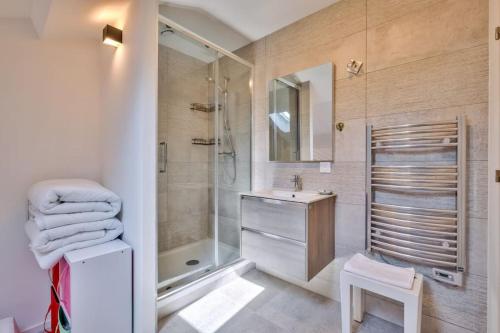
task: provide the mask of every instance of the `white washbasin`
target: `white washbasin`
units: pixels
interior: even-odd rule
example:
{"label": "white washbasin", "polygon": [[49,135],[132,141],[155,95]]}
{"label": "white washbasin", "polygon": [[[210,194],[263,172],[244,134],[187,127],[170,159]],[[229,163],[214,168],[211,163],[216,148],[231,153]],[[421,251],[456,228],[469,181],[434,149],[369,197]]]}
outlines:
{"label": "white washbasin", "polygon": [[301,199],[304,200],[308,201],[317,197],[319,195],[317,194],[318,193],[297,191],[297,192],[292,191],[276,190],[272,190],[271,189],[270,194],[276,197]]}
{"label": "white washbasin", "polygon": [[276,189],[272,189],[270,190],[265,190],[261,191],[251,192],[242,193],[242,195],[258,197],[280,200],[292,201],[296,202],[309,203],[324,199],[330,197],[335,196],[335,194],[329,195],[321,195],[316,192],[308,191],[292,191]]}

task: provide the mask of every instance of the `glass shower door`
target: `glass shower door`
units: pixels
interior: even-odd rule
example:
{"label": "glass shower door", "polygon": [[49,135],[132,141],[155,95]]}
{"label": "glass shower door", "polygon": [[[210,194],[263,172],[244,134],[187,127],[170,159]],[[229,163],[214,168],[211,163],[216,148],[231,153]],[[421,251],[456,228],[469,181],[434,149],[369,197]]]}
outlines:
{"label": "glass shower door", "polygon": [[218,61],[218,102],[220,106],[218,114],[218,140],[217,173],[218,201],[216,207],[218,211],[216,225],[218,231],[216,241],[216,253],[218,264],[222,266],[240,258],[240,237],[241,233],[240,218],[240,193],[251,190],[251,126],[252,122],[250,81],[252,73],[251,68],[242,63],[227,56],[221,56]]}
{"label": "glass shower door", "polygon": [[202,276],[234,261],[240,257],[240,192],[251,190],[251,95],[250,91],[251,67],[237,60],[227,52],[214,47],[208,42],[186,32],[177,30],[170,25],[159,23],[158,144],[159,153],[158,178],[158,294],[167,295],[170,290],[196,280]]}
{"label": "glass shower door", "polygon": [[182,285],[197,278],[215,267],[214,238],[212,232],[210,213],[213,203],[210,197],[212,177],[212,165],[211,149],[215,143],[213,136],[211,116],[215,111],[211,102],[214,91],[210,79],[214,77],[213,64],[217,59],[218,52],[160,22],[159,27],[158,137],[159,151],[158,196],[158,286],[160,292]]}

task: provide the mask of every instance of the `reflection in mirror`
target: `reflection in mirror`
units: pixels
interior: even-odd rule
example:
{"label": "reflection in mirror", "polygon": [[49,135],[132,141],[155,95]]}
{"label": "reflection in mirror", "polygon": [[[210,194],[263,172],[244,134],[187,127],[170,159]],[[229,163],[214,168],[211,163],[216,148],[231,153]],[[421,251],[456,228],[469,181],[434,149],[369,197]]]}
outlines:
{"label": "reflection in mirror", "polygon": [[269,84],[269,160],[283,162],[308,161],[333,161],[333,133],[332,129],[333,123],[333,66],[330,62],[322,65],[310,68],[282,77],[271,80]]}

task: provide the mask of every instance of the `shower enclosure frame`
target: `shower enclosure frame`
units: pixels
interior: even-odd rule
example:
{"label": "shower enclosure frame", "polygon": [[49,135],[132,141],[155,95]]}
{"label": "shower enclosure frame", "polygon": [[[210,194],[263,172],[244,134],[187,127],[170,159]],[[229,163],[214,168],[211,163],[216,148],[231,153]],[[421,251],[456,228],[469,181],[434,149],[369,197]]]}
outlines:
{"label": "shower enclosure frame", "polygon": [[[251,138],[250,143],[250,172],[249,176],[250,186],[250,190],[252,189],[253,175],[253,170],[252,166],[253,160],[253,138],[254,116],[253,112],[254,98],[253,86],[255,69],[253,64],[184,27],[160,14],[158,14],[158,22],[165,24],[182,34],[200,43],[222,55],[226,56],[239,63],[249,68],[250,72],[249,88],[250,98],[250,134]],[[157,301],[160,301],[180,291],[185,289],[214,274],[241,261],[241,234],[240,237],[239,258],[229,263],[223,265],[219,265],[219,225],[219,215],[218,211],[219,203],[219,195],[218,191],[213,191],[214,195],[213,205],[214,207],[214,259],[215,269],[207,273],[202,274],[193,281],[169,291],[168,290],[157,295]],[[217,55],[214,65],[214,105],[219,105],[219,100],[218,88],[219,84],[219,56]],[[213,173],[214,181],[214,188],[219,188],[219,165],[218,160],[219,152],[219,148],[217,144],[214,145],[214,169]],[[219,136],[219,121],[215,121],[215,126],[214,130],[217,134],[216,141]],[[215,119],[219,118],[219,110],[215,106]],[[158,293],[158,269],[156,275],[156,289]],[[158,262],[158,249],[156,255],[155,262]],[[158,233],[156,233],[156,244],[158,244]]]}

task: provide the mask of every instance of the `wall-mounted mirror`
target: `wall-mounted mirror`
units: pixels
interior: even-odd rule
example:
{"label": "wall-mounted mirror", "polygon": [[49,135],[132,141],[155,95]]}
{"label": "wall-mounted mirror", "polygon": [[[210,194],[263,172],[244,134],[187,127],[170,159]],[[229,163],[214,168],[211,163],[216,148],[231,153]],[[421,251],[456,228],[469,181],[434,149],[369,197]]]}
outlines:
{"label": "wall-mounted mirror", "polygon": [[281,162],[333,161],[333,64],[327,63],[315,67],[309,68],[278,78],[272,79],[269,83],[269,105],[268,109],[269,125],[269,160]]}

